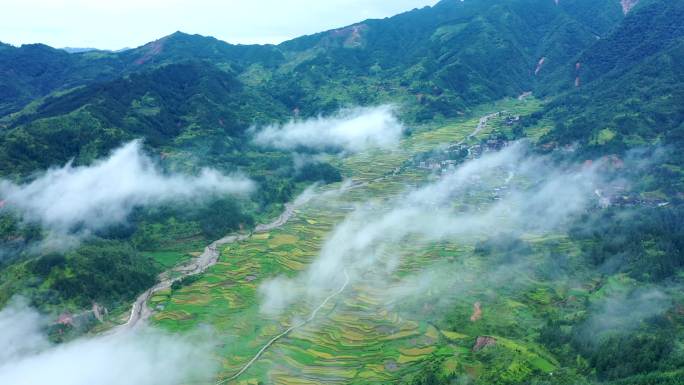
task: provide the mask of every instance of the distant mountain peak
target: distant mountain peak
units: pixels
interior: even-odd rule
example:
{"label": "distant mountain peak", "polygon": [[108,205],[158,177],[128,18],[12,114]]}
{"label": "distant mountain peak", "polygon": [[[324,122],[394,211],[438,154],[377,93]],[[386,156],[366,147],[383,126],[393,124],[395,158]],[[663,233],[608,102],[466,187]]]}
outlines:
{"label": "distant mountain peak", "polygon": [[142,65],[146,63],[158,55],[163,51],[165,42],[169,37],[165,37],[158,40],[149,43],[142,47],[143,52],[141,56],[135,62],[136,65]]}
{"label": "distant mountain peak", "polygon": [[325,45],[331,45],[340,44],[346,48],[357,48],[365,45],[365,40],[364,35],[369,29],[368,25],[361,23],[337,29],[330,31],[322,43]]}
{"label": "distant mountain peak", "polygon": [[179,30],[171,34],[166,37],[180,37],[191,36],[191,34],[186,33]]}
{"label": "distant mountain peak", "polygon": [[70,47],[63,47],[62,50],[67,52],[70,53],[82,53],[94,51],[98,51],[98,49],[96,48],[88,48]]}
{"label": "distant mountain peak", "polygon": [[217,41],[217,39],[211,36],[206,36],[198,34],[192,34],[180,31],[175,32],[162,38],[162,39],[172,41],[191,41],[195,42],[202,41]]}

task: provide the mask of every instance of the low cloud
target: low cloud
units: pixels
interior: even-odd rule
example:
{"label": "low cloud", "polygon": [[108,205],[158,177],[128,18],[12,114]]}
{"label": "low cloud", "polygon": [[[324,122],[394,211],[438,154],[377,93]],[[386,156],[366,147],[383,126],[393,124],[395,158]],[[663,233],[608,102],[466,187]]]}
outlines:
{"label": "low cloud", "polygon": [[51,345],[41,331],[45,323],[43,317],[20,301],[14,301],[0,312],[0,341],[3,347],[0,357],[0,383],[16,385],[50,384],[55,385],[126,385],[130,384],[153,385],[167,385],[208,382],[214,377],[216,367],[210,357],[208,345],[150,330],[114,334],[90,338],[82,338],[60,345]]}
{"label": "low cloud", "polygon": [[3,348],[0,351],[0,363],[6,363],[11,359],[18,356],[27,356],[47,347],[49,344],[46,337],[41,334],[41,330],[45,325],[44,319],[36,312],[27,310],[27,301],[20,298],[15,298],[0,312],[0,344]]}
{"label": "low cloud", "polygon": [[282,125],[272,125],[255,131],[254,144],[285,150],[343,151],[350,152],[357,152],[372,148],[389,148],[397,145],[403,133],[405,128],[396,115],[396,109],[392,106],[385,105],[377,107],[345,109],[333,116],[316,118],[300,121],[294,120]]}
{"label": "low cloud", "polygon": [[259,288],[259,293],[264,299],[264,300],[260,307],[262,312],[273,315],[278,314],[285,310],[292,302],[296,300],[300,293],[301,286],[294,281],[281,277],[277,277],[262,284]]}
{"label": "low cloud", "polygon": [[624,332],[636,329],[645,321],[650,318],[665,313],[672,305],[672,298],[660,288],[643,288],[634,290],[622,290],[605,295],[594,302],[590,309],[590,315],[584,325],[587,334],[594,337],[606,332],[614,332],[619,331]]}
{"label": "low cloud", "polygon": [[[353,281],[373,282],[374,286],[386,289],[387,301],[398,301],[400,296],[410,296],[409,292],[397,290],[393,276],[405,257],[420,247],[437,242],[455,240],[470,242],[502,234],[544,233],[560,229],[590,206],[594,200],[592,193],[603,178],[598,171],[601,166],[600,161],[589,167],[572,166],[556,168],[548,158],[529,154],[528,146],[520,141],[501,151],[467,162],[439,180],[403,194],[387,202],[369,203],[359,207],[336,227],[325,243],[318,257],[302,275],[294,278],[296,284],[282,277],[265,284],[261,291],[264,300],[262,310],[273,312],[301,299],[316,299],[340,286],[344,279],[345,270]],[[419,291],[435,285],[434,279],[427,285],[420,273],[429,273],[429,266],[424,266],[410,285]],[[523,263],[515,260],[503,273],[525,267]],[[467,200],[481,202],[473,204],[461,204]]]}
{"label": "low cloud", "polygon": [[87,234],[91,231],[124,222],[135,207],[160,204],[178,200],[195,199],[224,194],[242,194],[250,192],[254,187],[252,181],[240,176],[225,176],[212,169],[205,169],[197,176],[163,173],[142,150],[141,141],[133,141],[112,152],[110,157],[99,161],[90,166],[75,167],[70,163],[63,167],[50,169],[29,183],[21,185],[5,180],[0,181],[0,196],[5,201],[4,206],[17,212],[27,221],[36,222],[59,235]]}

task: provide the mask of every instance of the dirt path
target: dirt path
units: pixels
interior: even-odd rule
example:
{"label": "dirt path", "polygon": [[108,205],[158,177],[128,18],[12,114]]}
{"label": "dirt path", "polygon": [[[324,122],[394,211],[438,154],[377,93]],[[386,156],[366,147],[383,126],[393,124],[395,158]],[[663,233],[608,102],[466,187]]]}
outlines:
{"label": "dirt path", "polygon": [[474,303],[473,308],[473,312],[470,318],[470,322],[475,322],[481,319],[482,317],[482,307],[480,302],[479,301]]}
{"label": "dirt path", "polygon": [[243,366],[235,375],[217,382],[216,385],[222,385],[228,382],[236,379],[249,369],[263,354],[269,348],[280,339],[288,335],[293,331],[302,327],[314,320],[321,309],[327,305],[327,303],[342,293],[346,288],[350,282],[350,278],[347,271],[344,270],[345,281],[339,289],[324,299],[324,300],[319,306],[315,308],[307,319],[290,327],[267,342],[248,363]]}
{"label": "dirt path", "polygon": [[[161,274],[157,284],[140,295],[132,305],[131,311],[127,322],[112,329],[113,333],[132,329],[141,323],[149,319],[154,311],[148,307],[148,300],[157,293],[171,287],[173,283],[186,277],[202,273],[217,263],[220,256],[220,247],[229,244],[243,241],[249,239],[253,233],[264,233],[283,226],[294,215],[295,205],[291,204],[287,204],[283,213],[271,223],[258,225],[255,228],[254,232],[251,234],[231,234],[221,239],[214,242],[205,248],[204,252],[200,256],[185,264]],[[180,273],[177,277],[173,278],[170,277],[171,273]]]}
{"label": "dirt path", "polygon": [[477,126],[474,131],[465,138],[456,144],[460,145],[464,143],[468,140],[474,137],[480,133],[486,126],[489,120],[500,115],[502,113],[500,112],[496,112],[484,116],[480,119]]}

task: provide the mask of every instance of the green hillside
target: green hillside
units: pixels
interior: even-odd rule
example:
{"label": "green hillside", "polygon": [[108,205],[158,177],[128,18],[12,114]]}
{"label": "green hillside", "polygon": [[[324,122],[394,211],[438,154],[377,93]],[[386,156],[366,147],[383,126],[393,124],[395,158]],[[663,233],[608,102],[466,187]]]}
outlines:
{"label": "green hillside", "polygon": [[[134,202],[122,222],[94,229],[78,223],[61,234],[0,200],[0,307],[21,294],[51,319],[65,312],[85,317],[82,324],[50,324],[47,331],[56,343],[104,331],[126,322],[133,300],[161,279],[184,277],[183,264],[195,262],[209,244],[229,234],[239,234],[239,241],[215,245],[218,261],[201,274],[190,275],[150,295],[151,325],[176,334],[209,328],[216,333],[212,353],[220,368],[216,380],[223,384],[400,384],[404,385],[489,384],[643,385],[684,383],[684,224],[682,208],[684,193],[684,1],[641,0],[625,13],[620,0],[441,0],[438,4],[379,20],[369,20],[273,45],[234,45],[214,38],[178,32],[130,50],[69,52],[38,44],[16,47],[0,43],[0,188],[35,181],[47,170],[96,165],[126,143],[140,139],[150,166],[165,176],[180,172],[197,176],[207,167],[226,175],[242,174],[254,181],[254,192],[249,196],[211,195],[148,206]],[[526,144],[525,158],[468,176],[448,204],[431,206],[434,190],[419,202],[438,219],[444,211],[467,220],[482,214],[496,229],[465,231],[424,242],[414,233],[381,240],[371,255],[395,260],[366,270],[320,306],[311,296],[277,314],[263,313],[264,284],[277,277],[292,280],[290,290],[305,292],[304,278],[337,230],[358,212],[372,212],[360,222],[372,222],[413,191],[438,183],[449,172],[489,154],[509,150],[516,140]],[[255,128],[333,115],[348,107],[367,107],[392,104],[406,129],[395,148],[323,151],[298,146],[256,145]],[[598,187],[585,193],[586,204],[549,231],[537,229],[553,216],[520,200],[560,174],[589,174],[596,170]],[[583,182],[579,177],[549,190],[559,212],[574,206],[576,197],[562,195]],[[505,231],[520,208],[533,219],[513,231]],[[392,300],[409,283],[422,287],[420,294]],[[55,234],[75,237],[72,244],[51,247]],[[511,207],[499,206],[511,191],[521,194]],[[88,312],[101,305],[110,311],[101,321]],[[530,172],[536,167],[555,170],[547,174]],[[392,226],[392,216],[378,226]]]}
{"label": "green hillside", "polygon": [[3,138],[3,174],[24,173],[52,165],[64,163],[72,157],[86,163],[107,153],[123,141],[144,137],[148,145],[158,148],[166,146],[191,147],[195,140],[219,140],[227,143],[227,150],[239,149],[245,129],[254,124],[273,121],[288,115],[286,110],[269,96],[244,86],[231,73],[220,70],[212,64],[203,61],[167,65],[145,73],[136,73],[120,79],[83,87],[57,97],[49,97],[33,110],[16,117]]}
{"label": "green hillside", "polygon": [[664,2],[652,1],[641,4],[626,17],[623,23],[604,39],[599,40],[576,58],[580,67],[565,71],[565,84],[573,84],[574,78],[579,79],[580,85],[562,93],[549,103],[542,114],[536,116],[528,123],[535,124],[542,119],[553,119],[553,129],[543,141],[552,146],[580,143],[580,156],[593,156],[612,153],[622,154],[633,148],[657,146],[667,152],[666,164],[659,172],[658,181],[671,195],[681,190],[681,176],[682,158],[677,149],[682,146],[682,131],[684,120],[684,94],[681,86],[684,79],[684,28],[679,20],[684,16],[684,5],[680,2]]}

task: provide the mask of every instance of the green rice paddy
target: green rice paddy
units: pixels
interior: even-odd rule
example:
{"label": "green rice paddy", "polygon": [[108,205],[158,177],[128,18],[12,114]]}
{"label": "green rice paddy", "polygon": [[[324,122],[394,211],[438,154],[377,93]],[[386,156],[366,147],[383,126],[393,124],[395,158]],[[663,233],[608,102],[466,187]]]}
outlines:
{"label": "green rice paddy", "polygon": [[[487,368],[496,368],[504,378],[523,379],[533,373],[552,373],[557,365],[555,359],[534,343],[530,332],[540,325],[541,313],[549,310],[554,301],[585,294],[585,289],[562,285],[552,287],[528,277],[519,277],[522,290],[478,285],[478,274],[486,274],[487,263],[474,254],[474,239],[416,247],[406,246],[402,252],[403,258],[396,274],[397,281],[429,266],[454,265],[464,272],[462,279],[469,282],[467,291],[458,291],[455,285],[441,285],[418,299],[397,305],[388,303],[384,292],[371,282],[356,281],[340,296],[323,308],[314,322],[294,331],[273,345],[261,358],[232,384],[373,384],[396,383],[428,362],[439,360],[444,374],[465,373],[476,377]],[[228,378],[241,369],[265,343],[300,319],[305,318],[316,304],[298,303],[279,316],[270,316],[260,312],[259,286],[267,280],[279,276],[293,277],[305,270],[318,254],[327,236],[359,203],[386,200],[406,190],[407,186],[418,186],[430,180],[429,172],[402,166],[417,153],[432,150],[440,145],[460,142],[477,127],[478,117],[440,127],[416,131],[394,151],[371,151],[339,160],[338,165],[346,176],[363,185],[327,199],[316,199],[297,209],[296,214],[286,225],[268,233],[254,235],[246,241],[226,246],[222,251],[219,263],[212,267],[196,282],[178,290],[161,293],[152,298],[150,306],[160,309],[153,318],[154,325],[170,331],[181,332],[209,327],[216,336],[215,357],[220,367],[217,380]],[[526,101],[508,100],[483,109],[482,114],[505,110],[516,115],[530,114],[540,107],[539,101],[531,99]],[[472,348],[478,336],[491,336],[497,340],[497,345],[476,353]],[[472,142],[485,138],[494,130],[507,130],[502,118],[496,118]],[[483,317],[474,323],[470,319],[475,300],[483,303]],[[178,259],[178,255],[159,254],[154,257],[164,266]],[[553,242],[572,253],[574,247],[560,234]],[[459,329],[443,327],[445,317]],[[530,235],[531,241],[543,243],[549,240]],[[334,184],[324,189],[330,191],[341,187]]]}

